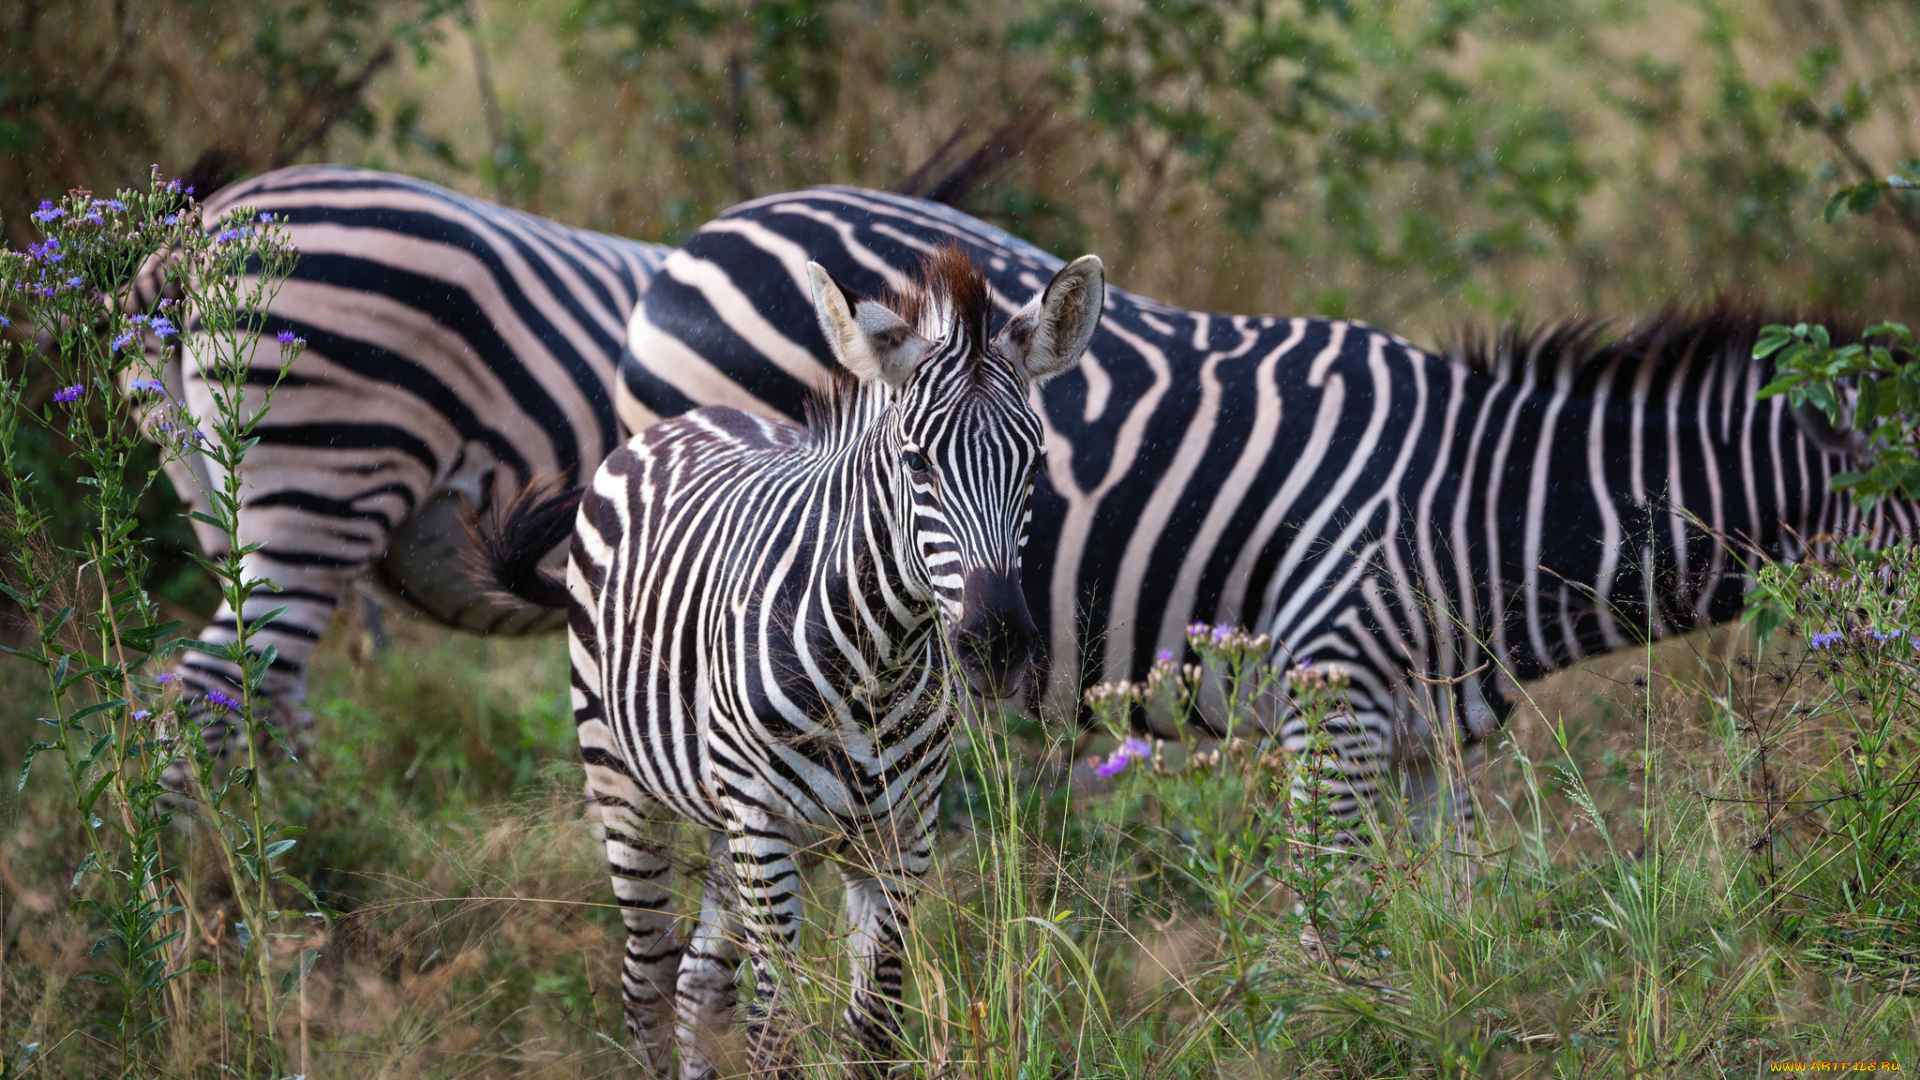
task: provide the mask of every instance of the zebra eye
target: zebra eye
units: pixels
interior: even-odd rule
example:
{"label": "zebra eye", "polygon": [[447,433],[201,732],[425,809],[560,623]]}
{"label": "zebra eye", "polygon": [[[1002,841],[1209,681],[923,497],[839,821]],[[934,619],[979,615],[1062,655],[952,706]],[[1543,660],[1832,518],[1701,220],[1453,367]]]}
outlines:
{"label": "zebra eye", "polygon": [[909,449],[902,452],[902,461],[911,472],[921,474],[928,472],[930,467],[924,457],[916,450]]}

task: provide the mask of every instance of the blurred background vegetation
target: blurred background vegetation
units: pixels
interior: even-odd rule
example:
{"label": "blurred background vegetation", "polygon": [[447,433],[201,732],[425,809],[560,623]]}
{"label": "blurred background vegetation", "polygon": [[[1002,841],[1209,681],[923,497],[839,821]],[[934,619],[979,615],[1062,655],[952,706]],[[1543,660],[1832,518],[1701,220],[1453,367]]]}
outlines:
{"label": "blurred background vegetation", "polygon": [[1819,211],[1836,186],[1891,173],[1915,151],[1920,7],[1906,0],[1441,0],[607,0],[188,0],[18,0],[0,38],[0,208],[12,244],[29,240],[24,211],[49,192],[134,182],[151,162],[211,185],[272,166],[326,159],[418,174],[570,223],[672,242],[737,200],[817,182],[853,183],[927,194],[970,155],[985,179],[954,198],[965,208],[1063,254],[1099,250],[1122,286],[1183,305],[1233,311],[1350,315],[1435,343],[1469,320],[1625,315],[1727,291],[1783,304],[1831,306],[1851,321],[1916,315],[1920,207],[1890,199],[1869,215],[1828,226]]}

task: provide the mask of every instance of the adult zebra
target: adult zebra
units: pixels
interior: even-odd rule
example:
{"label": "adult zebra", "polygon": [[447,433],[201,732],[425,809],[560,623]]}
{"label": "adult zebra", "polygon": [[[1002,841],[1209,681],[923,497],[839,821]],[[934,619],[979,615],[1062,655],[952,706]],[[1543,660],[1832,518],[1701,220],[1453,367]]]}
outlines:
{"label": "adult zebra", "polygon": [[[290,610],[254,638],[278,650],[262,689],[289,711],[303,699],[306,664],[339,602],[370,567],[384,585],[442,623],[471,631],[513,633],[556,626],[558,620],[477,597],[464,571],[466,505],[485,506],[537,477],[585,478],[625,437],[613,403],[627,320],[668,249],[563,226],[406,177],[331,166],[280,169],[225,188],[202,204],[206,227],[213,230],[234,207],[246,206],[284,220],[300,259],[259,330],[267,340],[289,330],[308,343],[277,391],[246,462],[240,539],[263,546],[247,558],[249,574],[273,579],[280,591],[255,593],[244,605],[249,620],[284,604]],[[167,394],[201,416],[211,406],[189,328],[186,343],[164,361]],[[176,668],[188,696],[231,690],[237,671],[201,652],[187,651]],[[192,505],[207,478],[206,460],[167,465],[179,496]],[[145,309],[159,297],[166,266],[156,256],[135,284],[134,303]],[[232,641],[235,614],[224,605],[200,636],[211,643]],[[226,537],[197,522],[198,540],[210,554],[225,551]],[[226,735],[217,710],[210,719],[209,741]],[[278,355],[269,343],[260,364]]]}
{"label": "adult zebra", "polygon": [[[1065,267],[990,340],[987,283],[957,246],[937,251],[892,306],[847,295],[819,266],[808,267],[810,300],[837,363],[804,428],[722,407],[704,409],[647,428],[607,459],[586,491],[516,501],[488,537],[494,585],[534,603],[569,606],[573,696],[591,803],[596,806],[628,935],[623,974],[627,1026],[656,1072],[664,1066],[669,1026],[677,1031],[683,1077],[714,1076],[711,1036],[729,1022],[738,946],[724,930],[736,912],[745,923],[758,998],[747,1041],[757,1067],[778,1063],[784,1033],[766,1023],[779,1004],[778,954],[798,946],[802,914],[799,867],[832,854],[846,882],[853,970],[846,1023],[873,1053],[887,1054],[899,1025],[901,927],[911,886],[931,867],[933,822],[950,751],[953,674],[981,693],[1000,694],[1021,680],[1036,637],[1019,582],[1027,499],[1045,452],[1029,389],[1077,362],[1100,317],[1104,271],[1092,255]],[[731,857],[710,859],[701,916],[685,946],[674,937],[666,846],[674,818],[711,828]],[[534,563],[571,530],[566,584],[541,576]]]}
{"label": "adult zebra", "polygon": [[[1053,658],[1047,696],[1065,707],[1091,682],[1142,677],[1158,650],[1183,651],[1189,622],[1242,623],[1274,636],[1276,661],[1338,662],[1352,674],[1353,723],[1333,734],[1346,762],[1348,812],[1374,797],[1391,760],[1432,728],[1480,740],[1505,720],[1523,681],[1630,642],[1732,618],[1743,600],[1738,545],[1796,559],[1804,538],[1865,528],[1914,529],[1915,507],[1885,503],[1864,519],[1826,481],[1845,465],[1840,440],[1777,400],[1755,404],[1769,368],[1749,358],[1758,313],[1724,309],[1658,318],[1610,342],[1581,325],[1482,341],[1441,356],[1354,321],[1192,313],[1109,288],[1103,321],[1083,363],[1040,395],[1050,454],[1034,503],[1026,588]],[[621,410],[632,427],[704,403],[793,417],[826,371],[827,350],[809,310],[802,266],[811,258],[862,292],[898,283],[903,269],[938,243],[960,242],[989,273],[1001,317],[1061,264],[1029,244],[947,207],[884,193],[829,186],[760,199],[729,210],[668,257],[633,322]]]}

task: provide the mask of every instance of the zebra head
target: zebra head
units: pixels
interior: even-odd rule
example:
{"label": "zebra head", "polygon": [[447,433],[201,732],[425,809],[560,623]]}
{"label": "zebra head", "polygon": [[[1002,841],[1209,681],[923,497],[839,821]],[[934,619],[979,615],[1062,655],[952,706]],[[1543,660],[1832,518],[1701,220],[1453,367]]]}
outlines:
{"label": "zebra head", "polygon": [[927,257],[917,280],[886,304],[846,292],[819,264],[808,264],[817,318],[835,357],[863,386],[877,388],[886,402],[878,427],[878,467],[894,496],[895,560],[908,587],[933,602],[968,685],[978,694],[1006,697],[1018,688],[1031,662],[1037,634],[1020,580],[1021,558],[1030,518],[1028,500],[1045,452],[1041,420],[1030,403],[1030,388],[1078,363],[1097,327],[1104,301],[1104,270],[1099,258],[1087,255],[1070,264],[990,338],[991,294],[987,281],[962,248],[954,244]]}

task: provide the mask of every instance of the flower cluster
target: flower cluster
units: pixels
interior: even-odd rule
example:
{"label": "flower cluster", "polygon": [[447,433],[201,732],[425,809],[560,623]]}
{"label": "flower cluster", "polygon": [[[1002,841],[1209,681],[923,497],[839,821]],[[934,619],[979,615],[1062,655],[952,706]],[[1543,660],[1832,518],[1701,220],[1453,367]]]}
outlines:
{"label": "flower cluster", "polygon": [[1134,760],[1150,761],[1154,750],[1153,745],[1142,739],[1129,737],[1104,759],[1090,757],[1089,764],[1097,775],[1104,779],[1111,779],[1126,771]]}
{"label": "flower cluster", "polygon": [[205,433],[192,426],[191,417],[182,406],[177,406],[174,414],[179,422],[174,419],[160,419],[153,426],[153,432],[160,438],[155,441],[175,442],[183,449],[189,449],[206,439]]}
{"label": "flower cluster", "polygon": [[241,703],[232,697],[218,690],[211,690],[206,695],[206,700],[214,706],[236,712],[241,711]]}
{"label": "flower cluster", "polygon": [[1308,666],[1312,657],[1304,657],[1299,665],[1288,674],[1293,694],[1296,698],[1306,695],[1338,692],[1346,689],[1351,683],[1350,674],[1344,666],[1337,664],[1326,664],[1316,668]]}
{"label": "flower cluster", "polygon": [[299,348],[305,346],[305,341],[290,330],[280,330],[276,337],[277,342],[284,348]]}
{"label": "flower cluster", "polygon": [[1920,632],[1903,631],[1899,630],[1889,631],[1855,629],[1851,631],[1838,631],[1813,634],[1808,641],[1809,648],[1816,651],[1824,651],[1853,641],[1863,645],[1870,641],[1877,644],[1900,643],[1920,650]]}
{"label": "flower cluster", "polygon": [[29,214],[32,220],[41,224],[47,224],[66,216],[68,212],[63,208],[56,206],[49,201],[43,200],[36,211]]}
{"label": "flower cluster", "polygon": [[164,384],[158,380],[135,379],[129,382],[128,389],[130,393],[148,393],[158,395],[164,395],[166,391]]}
{"label": "flower cluster", "polygon": [[1122,680],[1116,682],[1099,684],[1086,691],[1084,699],[1087,706],[1097,711],[1106,706],[1130,704],[1138,700],[1138,692],[1134,683]]}
{"label": "flower cluster", "polygon": [[1219,654],[1230,660],[1263,658],[1271,651],[1272,638],[1265,634],[1254,635],[1242,628],[1225,624],[1211,625],[1196,621],[1186,628],[1188,643],[1197,652],[1208,651]]}
{"label": "flower cluster", "polygon": [[54,394],[52,400],[56,403],[70,403],[78,400],[84,394],[84,386],[80,384],[75,384],[61,389]]}

